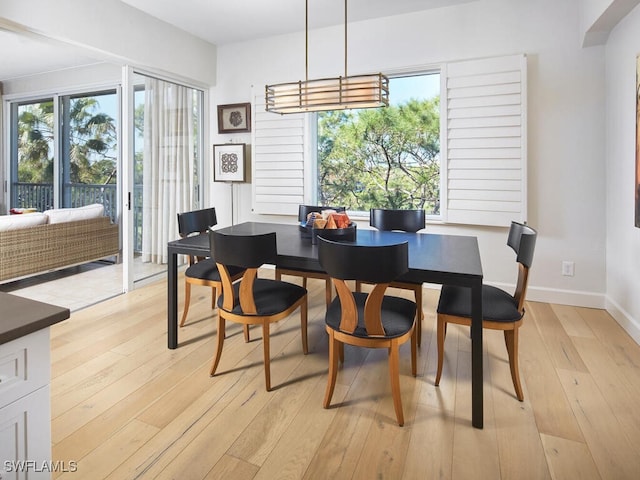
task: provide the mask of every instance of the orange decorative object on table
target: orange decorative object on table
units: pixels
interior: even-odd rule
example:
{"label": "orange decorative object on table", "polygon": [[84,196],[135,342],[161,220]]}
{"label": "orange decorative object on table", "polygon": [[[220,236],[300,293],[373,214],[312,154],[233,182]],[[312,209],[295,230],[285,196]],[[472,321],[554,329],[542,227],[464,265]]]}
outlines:
{"label": "orange decorative object on table", "polygon": [[347,228],[349,227],[351,223],[349,218],[347,214],[345,213],[335,213],[331,215],[331,217],[334,221],[337,228],[341,229],[342,228]]}

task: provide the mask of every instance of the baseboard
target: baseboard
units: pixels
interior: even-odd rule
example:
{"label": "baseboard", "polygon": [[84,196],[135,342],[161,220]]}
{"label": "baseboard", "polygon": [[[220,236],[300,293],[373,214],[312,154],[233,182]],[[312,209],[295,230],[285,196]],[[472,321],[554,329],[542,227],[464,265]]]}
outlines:
{"label": "baseboard", "polygon": [[[605,294],[599,293],[571,290],[553,289],[541,287],[534,287],[530,285],[527,290],[527,300],[565,305],[604,309],[606,304]],[[514,286],[507,286],[507,291],[513,291]],[[502,288],[505,286],[496,285]]]}
{"label": "baseboard", "polygon": [[606,309],[620,325],[634,340],[640,346],[640,323],[630,315],[621,307],[607,295],[606,300]]}
{"label": "baseboard", "polygon": [[[530,285],[527,290],[527,300],[532,301],[551,303],[566,305],[605,309],[605,298],[604,294],[569,290],[563,290],[540,287],[534,287]],[[515,285],[495,282],[488,282],[486,283],[512,293],[515,289]],[[442,285],[430,284],[424,284],[424,288],[440,289]]]}

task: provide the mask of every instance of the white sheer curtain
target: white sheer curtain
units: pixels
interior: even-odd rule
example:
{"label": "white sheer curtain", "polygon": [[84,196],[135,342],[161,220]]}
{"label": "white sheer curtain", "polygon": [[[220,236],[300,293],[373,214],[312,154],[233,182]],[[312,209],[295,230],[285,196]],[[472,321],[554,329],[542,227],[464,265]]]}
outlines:
{"label": "white sheer curtain", "polygon": [[194,155],[193,100],[192,89],[152,78],[146,78],[145,83],[143,185],[142,262],[167,263],[167,242],[178,238],[177,213],[191,210],[194,187]]}

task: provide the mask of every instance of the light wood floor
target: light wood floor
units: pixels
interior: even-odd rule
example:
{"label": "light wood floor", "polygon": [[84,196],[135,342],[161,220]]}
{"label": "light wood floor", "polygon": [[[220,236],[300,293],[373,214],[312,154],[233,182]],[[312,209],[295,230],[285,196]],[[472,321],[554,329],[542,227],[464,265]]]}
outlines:
{"label": "light wood floor", "polygon": [[54,461],[77,461],[77,472],[57,475],[77,480],[158,478],[193,479],[484,479],[637,479],[640,474],[640,348],[605,311],[529,302],[520,338],[520,359],[525,402],[515,400],[501,332],[485,332],[485,429],[471,428],[470,343],[468,332],[452,324],[447,337],[445,367],[440,388],[433,385],[436,360],[434,311],[438,292],[425,289],[423,343],[419,351],[417,379],[410,375],[409,344],[401,349],[401,384],[406,426],[397,427],[390,391],[385,351],[347,349],[333,399],[334,408],[321,408],[327,373],[327,338],[324,329],[324,283],[310,279],[309,356],[302,355],[298,313],[275,325],[271,340],[273,392],[265,392],[260,331],[254,328],[252,343],[245,344],[239,326],[230,324],[217,377],[207,375],[215,347],[216,316],[211,314],[209,290],[196,286],[187,324],[179,332],[180,348],[166,349],[166,285],[163,281],[73,313],[70,319],[52,328],[52,433]]}

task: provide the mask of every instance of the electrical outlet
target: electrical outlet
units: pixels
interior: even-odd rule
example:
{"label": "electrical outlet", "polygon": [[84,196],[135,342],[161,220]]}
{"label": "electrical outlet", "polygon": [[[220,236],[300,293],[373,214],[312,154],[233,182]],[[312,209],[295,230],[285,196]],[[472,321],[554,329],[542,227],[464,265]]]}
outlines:
{"label": "electrical outlet", "polygon": [[574,269],[575,265],[574,262],[570,261],[563,261],[562,264],[562,275],[565,276],[574,276]]}

